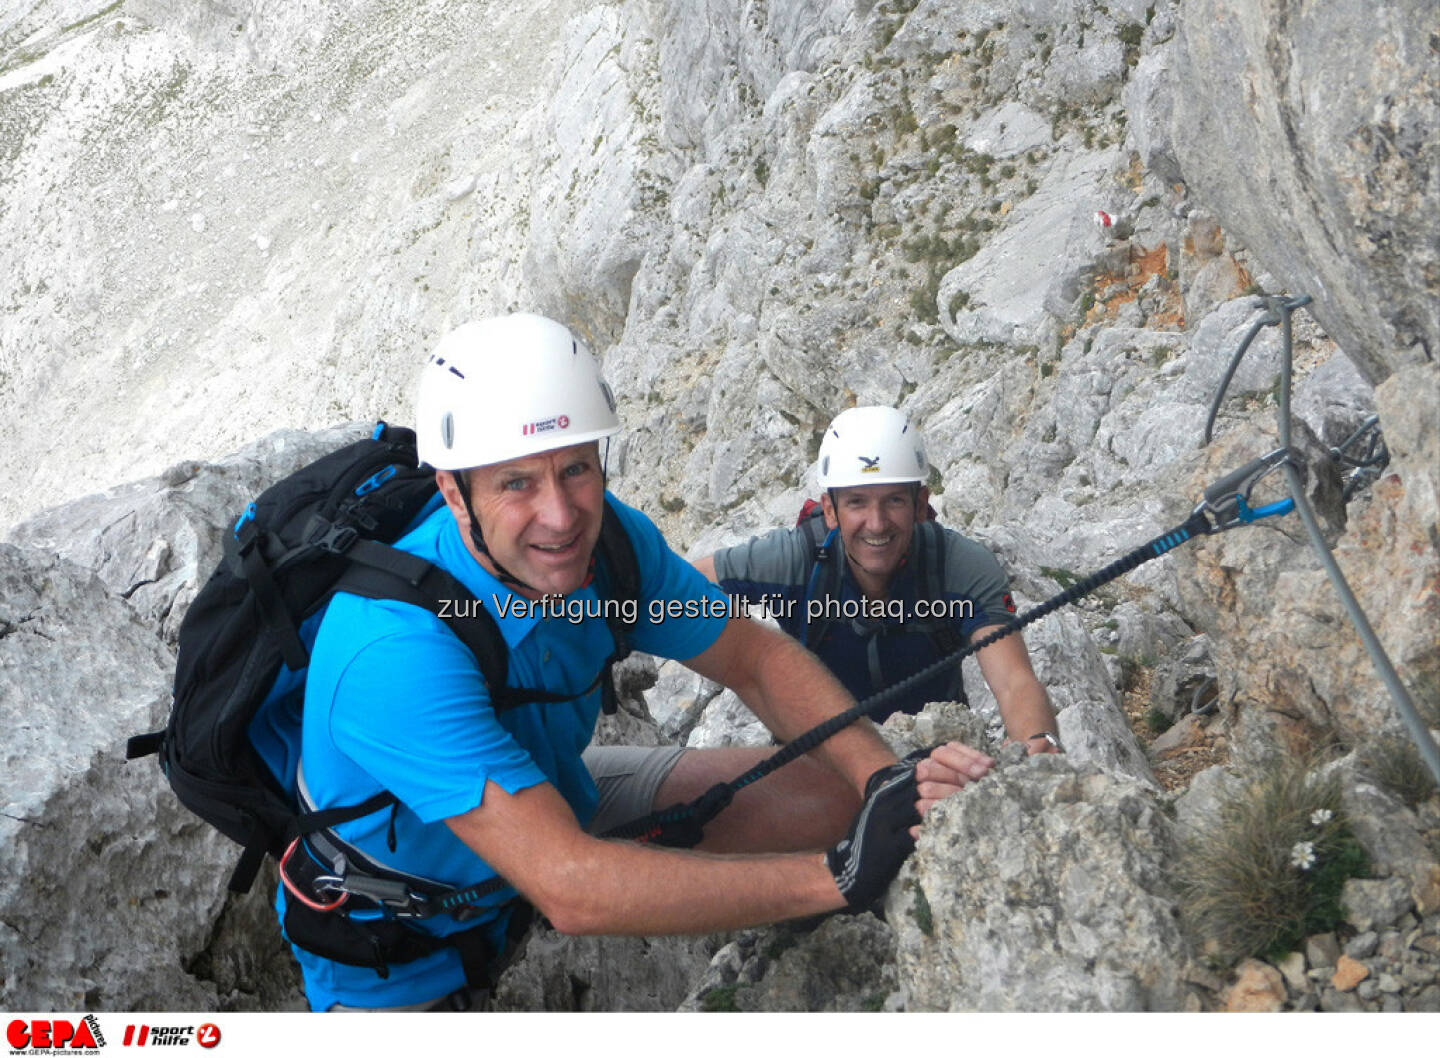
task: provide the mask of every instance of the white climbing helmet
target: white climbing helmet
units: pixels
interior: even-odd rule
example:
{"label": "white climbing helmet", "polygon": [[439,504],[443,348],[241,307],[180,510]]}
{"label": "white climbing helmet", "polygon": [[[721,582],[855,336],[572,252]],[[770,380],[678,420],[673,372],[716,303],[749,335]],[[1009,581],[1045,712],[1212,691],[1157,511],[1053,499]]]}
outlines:
{"label": "white climbing helmet", "polygon": [[818,482],[822,489],[878,484],[923,483],[929,475],[923,439],[901,411],[883,406],[868,406],[845,410],[832,422],[821,443],[817,467]]}
{"label": "white climbing helmet", "polygon": [[545,317],[523,313],[465,323],[443,337],[420,374],[416,414],[417,445],[420,461],[440,470],[458,470],[495,463],[611,436],[620,430],[614,398],[589,350],[564,326]]}

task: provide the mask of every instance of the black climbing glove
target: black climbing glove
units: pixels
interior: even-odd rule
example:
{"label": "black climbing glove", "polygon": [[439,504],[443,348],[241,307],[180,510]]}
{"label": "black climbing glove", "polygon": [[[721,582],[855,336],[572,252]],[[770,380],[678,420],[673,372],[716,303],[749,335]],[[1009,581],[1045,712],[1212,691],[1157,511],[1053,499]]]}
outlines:
{"label": "black climbing glove", "polygon": [[826,852],[826,862],[850,910],[866,910],[880,898],[915,846],[908,829],[921,821],[915,803],[917,798],[916,765],[931,751],[920,750],[889,766],[877,770],[867,781],[863,803],[846,838]]}

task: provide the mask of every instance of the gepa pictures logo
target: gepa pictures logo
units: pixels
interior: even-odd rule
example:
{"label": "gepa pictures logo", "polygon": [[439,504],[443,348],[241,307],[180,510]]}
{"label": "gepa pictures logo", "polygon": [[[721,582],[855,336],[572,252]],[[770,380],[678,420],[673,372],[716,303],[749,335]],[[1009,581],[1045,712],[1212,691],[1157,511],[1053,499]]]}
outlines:
{"label": "gepa pictures logo", "polygon": [[66,1051],[83,1050],[96,1051],[106,1043],[97,1020],[92,1014],[76,1022],[63,1019],[15,1019],[8,1023],[6,1037],[13,1055],[32,1050],[59,1050]]}

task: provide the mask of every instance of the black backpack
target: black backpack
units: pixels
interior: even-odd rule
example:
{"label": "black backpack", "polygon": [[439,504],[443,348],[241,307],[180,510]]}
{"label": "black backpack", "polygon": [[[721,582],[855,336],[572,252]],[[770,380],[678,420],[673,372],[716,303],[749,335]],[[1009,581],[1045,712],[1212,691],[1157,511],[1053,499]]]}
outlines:
{"label": "black backpack", "polygon": [[[840,599],[842,591],[844,559],[841,549],[827,545],[830,537],[819,501],[807,500],[798,515],[796,525],[808,542],[812,556],[812,565],[800,611],[808,614],[811,600]],[[915,524],[915,548],[917,599],[938,600],[944,598],[946,546],[943,528],[937,520],[932,506],[928,518]],[[882,635],[921,632],[931,640],[939,657],[946,657],[965,646],[963,638],[952,622],[931,618],[921,619],[911,618],[902,623],[869,622],[870,651],[878,648],[874,639]],[[831,620],[823,618],[816,620],[806,620],[801,638],[808,650],[817,653]],[[956,665],[950,698],[961,703],[967,702],[960,667]]]}
{"label": "black backpack", "polygon": [[[508,652],[491,616],[455,578],[427,561],[389,546],[441,502],[432,469],[418,465],[413,431],[379,423],[371,437],[340,448],[266,489],[245,511],[225,538],[225,555],[191,605],[180,627],[172,710],[165,729],[129,739],[128,759],[155,754],[180,802],[245,849],[228,885],[235,892],[249,891],[266,853],[280,860],[301,838],[320,843],[328,860],[299,856],[301,871],[334,873],[337,847],[357,879],[371,879],[378,895],[403,885],[405,900],[375,899],[374,906],[422,918],[456,891],[407,875],[398,880],[338,841],[328,828],[399,804],[387,791],[360,804],[315,812],[303,803],[294,781],[295,759],[273,772],[251,740],[252,722],[263,712],[264,726],[293,733],[297,747],[309,647],[327,604],[336,591],[412,603],[436,613],[473,652],[497,710],[533,702],[561,702],[577,697],[507,686]],[[409,961],[454,941],[407,929],[393,921],[357,926],[345,915],[311,915],[293,899],[284,925],[291,940],[330,959],[374,967],[384,977],[388,963]],[[597,551],[597,586],[618,601],[638,598],[638,568],[632,544],[607,501]],[[635,607],[605,607],[615,649],[583,696],[600,684],[607,713],[617,708],[611,668],[628,654],[628,626],[619,615]]]}

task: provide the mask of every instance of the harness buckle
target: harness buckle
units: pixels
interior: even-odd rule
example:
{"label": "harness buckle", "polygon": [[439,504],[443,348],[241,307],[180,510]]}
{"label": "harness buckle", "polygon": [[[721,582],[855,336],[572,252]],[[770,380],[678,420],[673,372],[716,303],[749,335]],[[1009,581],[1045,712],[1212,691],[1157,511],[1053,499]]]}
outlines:
{"label": "harness buckle", "polygon": [[1305,467],[1302,455],[1296,448],[1281,447],[1248,463],[1218,480],[1205,490],[1203,500],[1195,507],[1195,513],[1205,515],[1210,521],[1206,531],[1214,533],[1252,523],[1262,518],[1290,513],[1295,507],[1293,499],[1288,498],[1256,508],[1250,505],[1251,493],[1262,480],[1286,465],[1293,466],[1303,474]]}

